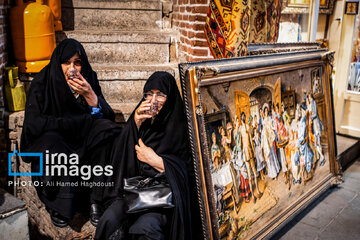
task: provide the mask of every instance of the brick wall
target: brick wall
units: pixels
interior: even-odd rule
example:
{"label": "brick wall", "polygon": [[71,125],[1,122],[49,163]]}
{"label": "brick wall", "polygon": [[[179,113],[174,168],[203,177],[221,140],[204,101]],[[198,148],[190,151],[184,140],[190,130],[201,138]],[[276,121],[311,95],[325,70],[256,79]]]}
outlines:
{"label": "brick wall", "polygon": [[7,145],[5,127],[5,117],[4,96],[5,67],[8,63],[8,50],[9,46],[8,42],[8,14],[10,6],[10,0],[0,0],[0,187],[4,188],[6,186],[7,168]]}
{"label": "brick wall", "polygon": [[207,10],[209,5],[209,0],[173,0],[174,7],[173,16],[173,27],[179,31],[179,58],[180,62],[189,61],[199,61],[203,60],[214,59],[213,58],[208,47],[204,32],[204,26],[206,19]]}

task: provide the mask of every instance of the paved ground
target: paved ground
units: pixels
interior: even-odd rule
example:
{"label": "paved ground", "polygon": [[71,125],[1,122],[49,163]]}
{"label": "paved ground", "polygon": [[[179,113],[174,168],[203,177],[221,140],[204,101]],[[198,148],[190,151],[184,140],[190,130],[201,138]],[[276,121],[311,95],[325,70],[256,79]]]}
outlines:
{"label": "paved ground", "polygon": [[331,189],[317,200],[302,213],[298,216],[284,228],[271,239],[286,239],[295,240],[299,239],[303,240],[312,239],[341,240],[347,240],[360,239],[360,156],[349,168],[345,170],[343,177],[344,182],[338,187]]}
{"label": "paved ground", "polygon": [[351,138],[350,138],[343,136],[338,135],[336,136],[337,140],[337,150],[338,154],[342,153],[343,152],[354,144],[359,140]]}

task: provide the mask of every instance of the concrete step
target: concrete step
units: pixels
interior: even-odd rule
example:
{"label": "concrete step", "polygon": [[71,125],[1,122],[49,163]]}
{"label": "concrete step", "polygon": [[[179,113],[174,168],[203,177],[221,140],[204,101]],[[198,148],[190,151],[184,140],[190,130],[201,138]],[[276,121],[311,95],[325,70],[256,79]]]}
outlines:
{"label": "concrete step", "polygon": [[177,65],[170,64],[160,65],[134,65],[130,66],[126,65],[115,65],[93,64],[93,69],[97,72],[103,94],[108,102],[112,103],[116,103],[137,102],[141,99],[143,92],[143,87],[147,79],[150,75],[156,71],[166,71],[174,75],[175,75]]}
{"label": "concrete step", "polygon": [[150,0],[141,1],[137,0],[115,1],[117,0],[101,0],[97,1],[93,0],[83,0],[77,1],[67,0],[62,2],[62,19],[64,30],[82,30],[86,29],[91,30],[100,30],[104,29],[111,30],[152,30],[161,28],[162,12],[162,5],[160,1]]}
{"label": "concrete step", "polygon": [[133,64],[129,65],[121,64],[100,64],[92,63],[91,65],[93,69],[97,74],[99,81],[103,81],[126,80],[147,80],[150,75],[156,71],[166,71],[176,76],[177,70],[178,65],[169,63],[165,64],[146,64],[141,65]]}
{"label": "concrete step", "polygon": [[123,124],[127,121],[131,114],[134,110],[137,105],[140,101],[140,98],[139,101],[135,102],[119,103],[110,103],[110,105],[114,111],[115,113],[115,121],[118,123]]}
{"label": "concrete step", "polygon": [[13,239],[24,240],[29,239],[28,216],[27,210],[24,202],[16,198],[12,195],[0,188],[0,239]]}
{"label": "concrete step", "polygon": [[130,32],[122,31],[88,31],[84,30],[82,31],[69,31],[61,32],[56,35],[58,42],[66,38],[73,38],[82,43],[87,53],[91,63],[112,63],[133,64],[168,63],[170,60],[170,47],[172,38],[171,33],[165,33],[157,31],[141,31],[143,32],[135,31]]}
{"label": "concrete step", "polygon": [[77,1],[71,0],[63,0],[61,1],[62,5],[62,8],[82,8],[109,9],[127,9],[131,10],[135,9],[140,10],[161,10],[162,5],[160,0],[155,0],[75,0]]}

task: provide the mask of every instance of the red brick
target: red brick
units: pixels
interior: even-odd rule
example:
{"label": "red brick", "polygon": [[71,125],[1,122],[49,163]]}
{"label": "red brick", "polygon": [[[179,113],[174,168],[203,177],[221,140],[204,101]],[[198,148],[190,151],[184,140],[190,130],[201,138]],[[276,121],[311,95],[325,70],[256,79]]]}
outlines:
{"label": "red brick", "polygon": [[191,62],[202,61],[209,60],[213,60],[213,58],[211,57],[195,58],[191,56],[187,56],[187,61]]}
{"label": "red brick", "polygon": [[186,8],[183,6],[180,7],[180,12],[183,13],[184,13]]}
{"label": "red brick", "polygon": [[173,25],[177,27],[179,25],[179,21],[177,20],[173,20]]}
{"label": "red brick", "polygon": [[208,54],[208,49],[192,49],[192,54],[196,56],[207,56]]}
{"label": "red brick", "polygon": [[208,4],[209,3],[208,0],[190,0],[190,3],[193,4]]}
{"label": "red brick", "polygon": [[193,13],[207,13],[208,9],[208,6],[196,6],[198,7],[193,7],[192,12]]}
{"label": "red brick", "polygon": [[189,39],[184,37],[180,37],[180,41],[185,43],[193,47],[208,47],[208,44],[206,40],[197,40]]}
{"label": "red brick", "polygon": [[179,25],[181,28],[187,28],[187,24],[182,21],[181,21]]}
{"label": "red brick", "polygon": [[206,22],[198,24],[193,24],[192,27],[193,30],[200,31],[204,29],[205,23]]}
{"label": "red brick", "polygon": [[188,15],[188,19],[186,20],[192,21],[196,21],[205,22],[206,20],[206,16],[196,15]]}
{"label": "red brick", "polygon": [[193,46],[200,47],[208,47],[208,42],[204,40],[205,41],[197,40],[192,40]]}
{"label": "red brick", "polygon": [[188,36],[188,31],[186,30],[181,29],[180,31],[180,35],[183,36]]}
{"label": "red brick", "polygon": [[185,28],[191,30],[199,31],[203,30],[204,26],[205,23],[195,23],[181,22],[180,26],[183,28]]}
{"label": "red brick", "polygon": [[196,38],[205,39],[205,35],[204,32],[199,32],[187,31],[187,35],[186,36],[191,39],[192,38]]}

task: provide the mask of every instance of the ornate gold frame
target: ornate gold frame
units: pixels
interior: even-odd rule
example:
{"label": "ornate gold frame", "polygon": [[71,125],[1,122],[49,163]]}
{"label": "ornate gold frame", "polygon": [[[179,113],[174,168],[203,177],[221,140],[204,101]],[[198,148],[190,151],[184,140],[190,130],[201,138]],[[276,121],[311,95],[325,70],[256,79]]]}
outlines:
{"label": "ornate gold frame", "polygon": [[270,237],[312,202],[320,195],[332,186],[341,182],[341,167],[337,160],[334,118],[331,79],[333,57],[334,53],[319,49],[313,50],[304,48],[303,51],[243,57],[241,58],[226,59],[189,63],[184,63],[179,65],[181,84],[188,123],[188,127],[194,166],[197,185],[198,198],[201,214],[204,239],[220,239],[214,199],[214,194],[209,163],[208,140],[206,135],[204,114],[201,102],[201,88],[206,86],[217,85],[221,84],[225,91],[230,87],[231,82],[250,78],[284,72],[309,67],[319,66],[323,68],[323,93],[325,97],[328,128],[327,135],[329,138],[329,145],[330,167],[328,175],[314,186],[310,191],[304,193],[296,202],[292,203],[279,213],[270,221],[266,223],[262,229],[258,229],[249,239],[261,239],[265,237]]}

